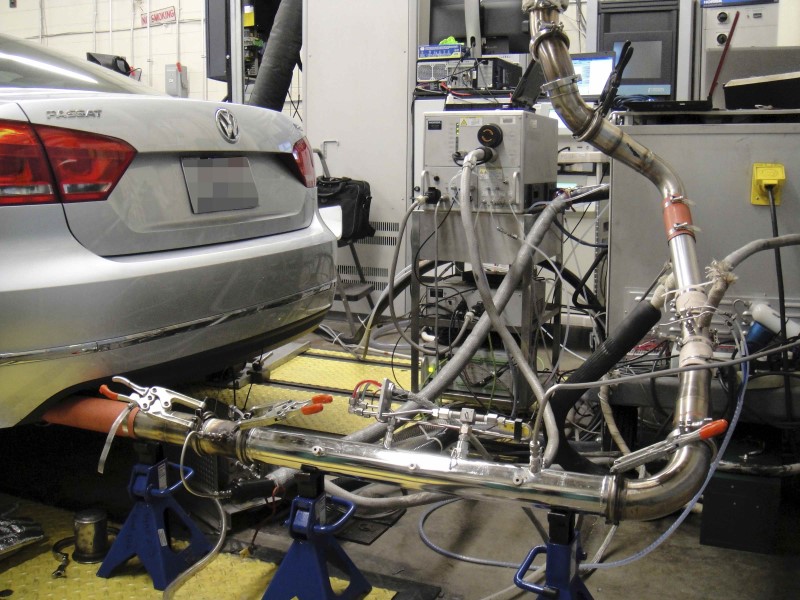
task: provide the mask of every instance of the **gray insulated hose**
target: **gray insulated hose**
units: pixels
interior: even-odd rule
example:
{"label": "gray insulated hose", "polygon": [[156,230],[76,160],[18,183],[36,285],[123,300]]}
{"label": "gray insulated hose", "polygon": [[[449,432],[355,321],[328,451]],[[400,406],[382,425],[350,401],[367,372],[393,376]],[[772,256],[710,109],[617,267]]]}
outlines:
{"label": "gray insulated hose", "polygon": [[291,84],[294,68],[297,63],[302,45],[302,2],[298,0],[283,0],[278,7],[255,83],[248,104],[279,111],[283,110],[285,99]]}

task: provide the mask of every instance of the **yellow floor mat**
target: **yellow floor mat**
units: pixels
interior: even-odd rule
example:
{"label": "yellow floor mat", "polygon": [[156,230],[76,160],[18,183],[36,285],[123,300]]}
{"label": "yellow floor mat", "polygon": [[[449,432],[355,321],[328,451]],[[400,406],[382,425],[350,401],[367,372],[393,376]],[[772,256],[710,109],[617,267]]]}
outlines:
{"label": "yellow floor mat", "polygon": [[[332,403],[324,406],[323,412],[306,416],[297,411],[279,424],[320,432],[341,435],[346,435],[371,424],[372,420],[348,413],[349,395],[332,394],[334,399]],[[240,408],[250,408],[288,400],[299,401],[308,400],[315,394],[311,391],[257,384],[235,391],[235,404]],[[202,385],[182,387],[180,391],[196,398],[212,397],[226,404],[234,404],[234,390],[211,388]]]}
{"label": "yellow floor mat", "polygon": [[350,395],[357,384],[367,379],[382,382],[386,377],[406,389],[410,388],[411,373],[408,361],[384,364],[357,361],[349,353],[321,350],[309,350],[272,370],[270,383],[249,385],[237,390],[213,387],[203,384],[198,384],[180,387],[179,391],[196,398],[213,398],[229,405],[233,404],[239,408],[246,409],[287,400],[301,401],[309,399],[315,394],[321,392],[331,393],[334,399],[333,403],[325,406],[322,412],[307,416],[297,412],[281,423],[283,425],[338,435],[346,435],[370,425],[373,420],[348,413]]}
{"label": "yellow floor mat", "polygon": [[[6,593],[7,597],[28,600],[70,600],[78,598],[82,600],[155,600],[162,598],[162,592],[154,589],[149,575],[133,560],[108,579],[97,577],[98,564],[85,565],[71,561],[67,567],[66,577],[53,578],[52,573],[58,565],[51,552],[53,543],[72,534],[72,515],[67,511],[31,502],[0,495],[0,504],[19,506],[10,517],[28,517],[41,524],[47,536],[45,540],[28,546],[0,562],[0,590],[10,590],[11,594]],[[260,600],[277,568],[276,564],[230,554],[220,554],[208,566],[187,582],[175,595],[175,600]],[[390,590],[374,588],[366,598],[370,600],[391,600],[397,593]],[[348,585],[345,581],[333,579],[331,584],[335,592],[339,593]]]}
{"label": "yellow floor mat", "polygon": [[[410,359],[402,357],[383,356],[369,353],[364,362],[369,363],[381,363],[389,365],[393,365],[403,367],[410,367],[411,363]],[[330,357],[345,360],[360,361],[354,355],[347,352],[310,348],[304,353],[308,355]]]}
{"label": "yellow floor mat", "polygon": [[271,381],[275,383],[295,385],[301,385],[312,388],[341,390],[349,394],[358,382],[368,379],[380,382],[387,378],[393,381],[405,389],[410,389],[410,367],[396,365],[392,367],[346,360],[333,360],[320,356],[304,354],[275,369],[271,375]]}

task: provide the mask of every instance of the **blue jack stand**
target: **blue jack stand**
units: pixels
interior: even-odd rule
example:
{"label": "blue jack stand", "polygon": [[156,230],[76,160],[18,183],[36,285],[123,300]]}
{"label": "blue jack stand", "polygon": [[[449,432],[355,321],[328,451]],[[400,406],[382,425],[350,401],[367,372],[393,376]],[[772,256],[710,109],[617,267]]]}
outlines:
{"label": "blue jack stand", "polygon": [[[579,575],[579,563],[587,557],[580,546],[580,533],[574,528],[574,514],[570,512],[551,511],[548,515],[549,531],[549,540],[547,544],[534,547],[520,567],[514,577],[514,584],[523,589],[538,594],[537,600],[557,599],[562,600],[594,600]],[[523,578],[536,557],[543,552],[546,554],[546,566],[545,585],[542,586],[527,582]]]}
{"label": "blue jack stand", "polygon": [[[372,587],[335,539],[334,534],[341,530],[355,510],[355,505],[343,499],[331,498],[331,502],[348,509],[338,521],[328,525],[319,524],[320,515],[324,514],[326,501],[321,473],[302,473],[297,476],[299,493],[293,500],[288,521],[291,536],[294,541],[263,596],[262,600],[355,600],[369,593]],[[328,562],[349,578],[349,584],[343,592],[337,595],[331,587]]]}
{"label": "blue jack stand", "polygon": [[[167,488],[167,466],[180,469],[179,465],[163,460],[153,465],[138,464],[134,466],[128,490],[135,503],[133,508],[97,573],[98,577],[109,578],[114,570],[137,555],[152,579],[155,590],[163,590],[183,571],[196,562],[211,550],[211,546],[203,534],[171,495],[182,486],[181,480]],[[172,550],[166,518],[167,510],[188,530],[190,538],[189,545],[181,551]],[[193,471],[187,467],[183,467],[186,479],[193,475]]]}

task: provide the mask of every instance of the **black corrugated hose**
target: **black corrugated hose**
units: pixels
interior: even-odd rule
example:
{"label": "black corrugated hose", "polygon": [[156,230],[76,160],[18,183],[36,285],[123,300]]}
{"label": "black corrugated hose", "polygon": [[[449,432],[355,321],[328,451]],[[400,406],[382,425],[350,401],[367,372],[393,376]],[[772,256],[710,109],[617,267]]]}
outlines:
{"label": "black corrugated hose", "polygon": [[[610,370],[658,323],[661,317],[661,312],[646,300],[636,306],[613,334],[608,337],[582,365],[571,374],[569,384],[597,381]],[[550,401],[559,431],[560,441],[553,463],[560,465],[564,470],[601,474],[606,474],[605,470],[578,454],[569,444],[564,433],[565,420],[570,410],[586,390],[582,389],[564,389],[555,393]]]}

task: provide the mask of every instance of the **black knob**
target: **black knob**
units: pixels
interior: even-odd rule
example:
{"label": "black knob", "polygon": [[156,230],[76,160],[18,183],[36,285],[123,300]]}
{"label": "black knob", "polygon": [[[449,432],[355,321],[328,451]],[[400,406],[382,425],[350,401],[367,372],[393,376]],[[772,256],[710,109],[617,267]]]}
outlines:
{"label": "black knob", "polygon": [[503,135],[502,130],[498,125],[492,124],[482,126],[477,133],[478,140],[481,144],[490,148],[496,148],[503,142]]}
{"label": "black knob", "polygon": [[718,12],[717,18],[718,22],[723,23],[727,22],[728,18],[728,13],[724,12],[720,12],[719,14]]}
{"label": "black knob", "polygon": [[728,35],[723,33],[722,33],[718,35],[716,39],[718,44],[720,45],[724,45],[728,39]]}

